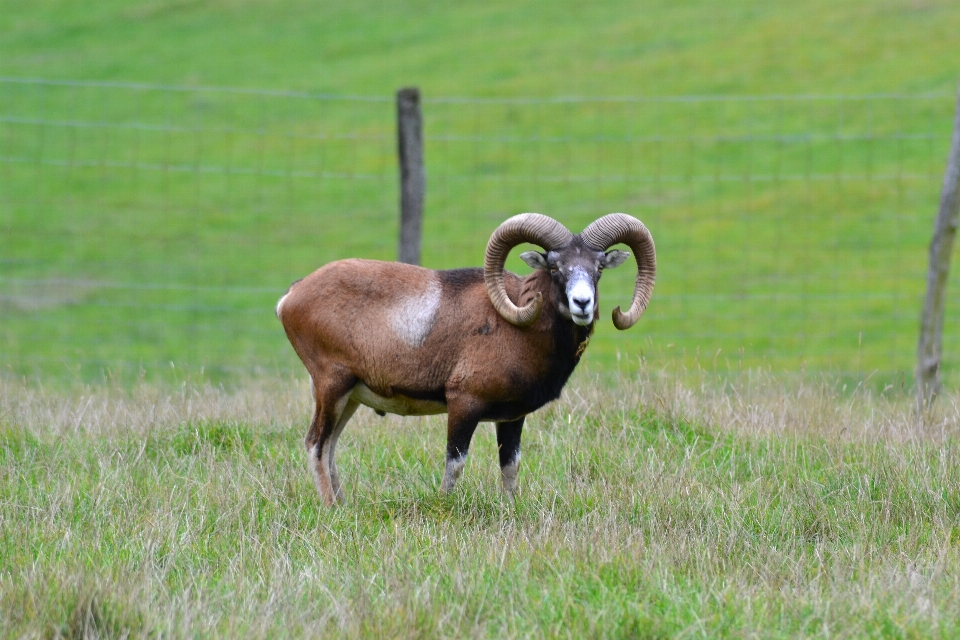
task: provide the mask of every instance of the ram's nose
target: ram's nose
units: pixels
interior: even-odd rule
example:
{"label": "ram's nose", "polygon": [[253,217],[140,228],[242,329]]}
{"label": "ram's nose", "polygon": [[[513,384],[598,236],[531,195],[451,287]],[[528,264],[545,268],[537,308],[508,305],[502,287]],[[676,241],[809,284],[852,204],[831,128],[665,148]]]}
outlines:
{"label": "ram's nose", "polygon": [[592,306],[592,299],[588,297],[574,297],[572,300],[573,306],[572,310],[579,315],[584,315]]}

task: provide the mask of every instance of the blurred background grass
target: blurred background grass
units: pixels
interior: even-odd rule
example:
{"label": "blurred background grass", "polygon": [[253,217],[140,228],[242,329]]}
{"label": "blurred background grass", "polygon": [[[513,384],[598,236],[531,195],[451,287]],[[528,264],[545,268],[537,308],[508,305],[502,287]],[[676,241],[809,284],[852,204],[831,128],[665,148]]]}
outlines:
{"label": "blurred background grass", "polygon": [[[960,64],[951,47],[960,12],[951,2],[882,2],[590,3],[351,3],[349,8],[293,2],[107,2],[88,5],[4,2],[0,18],[0,363],[6,373],[56,383],[142,376],[167,378],[185,369],[221,382],[255,371],[296,371],[300,368],[272,312],[287,284],[330,260],[351,256],[392,259],[396,256],[397,183],[393,91],[414,84],[423,92],[428,183],[423,263],[438,268],[480,265],[486,237],[501,220],[520,211],[541,211],[576,230],[605,212],[624,211],[645,220],[658,242],[658,286],[644,321],[627,333],[610,327],[609,310],[628,299],[632,275],[624,268],[605,275],[601,296],[603,319],[587,357],[588,367],[635,368],[639,358],[713,368],[767,367],[776,371],[826,371],[883,385],[910,385],[929,239],[944,165]],[[947,381],[957,381],[960,347],[956,301],[948,309],[945,344]],[[516,257],[507,266],[526,272]]]}

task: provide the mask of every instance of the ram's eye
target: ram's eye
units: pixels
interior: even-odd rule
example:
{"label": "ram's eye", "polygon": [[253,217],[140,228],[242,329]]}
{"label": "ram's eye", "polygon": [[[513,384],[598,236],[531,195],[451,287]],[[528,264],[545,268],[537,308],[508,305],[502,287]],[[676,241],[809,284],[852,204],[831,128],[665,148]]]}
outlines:
{"label": "ram's eye", "polygon": [[559,270],[559,268],[555,265],[550,267],[550,273],[552,274],[556,274]]}
{"label": "ram's eye", "polygon": [[604,266],[605,265],[601,264],[599,265],[598,266],[598,272],[602,272],[604,268]]}

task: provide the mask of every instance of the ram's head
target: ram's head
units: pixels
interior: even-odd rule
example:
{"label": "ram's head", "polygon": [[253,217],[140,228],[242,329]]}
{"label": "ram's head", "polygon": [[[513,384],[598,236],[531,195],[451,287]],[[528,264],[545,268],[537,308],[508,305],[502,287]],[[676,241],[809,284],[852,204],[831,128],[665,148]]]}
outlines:
{"label": "ram's head", "polygon": [[637,265],[637,276],[630,308],[624,314],[618,306],[613,312],[613,323],[620,331],[631,327],[642,315],[652,295],[656,270],[656,254],[652,236],[642,222],[626,214],[614,213],[601,217],[586,227],[580,234],[574,235],[556,220],[540,214],[524,213],[506,220],[492,235],[487,246],[484,268],[485,282],[491,301],[499,314],[514,325],[524,327],[533,324],[540,315],[543,305],[542,293],[524,307],[517,307],[508,297],[504,282],[504,263],[511,249],[524,242],[541,246],[546,252],[527,251],[520,256],[531,267],[549,270],[557,295],[560,314],[585,327],[594,321],[597,298],[597,283],[603,269],[617,267],[630,255],[624,251],[607,249],[621,242],[632,249]]}

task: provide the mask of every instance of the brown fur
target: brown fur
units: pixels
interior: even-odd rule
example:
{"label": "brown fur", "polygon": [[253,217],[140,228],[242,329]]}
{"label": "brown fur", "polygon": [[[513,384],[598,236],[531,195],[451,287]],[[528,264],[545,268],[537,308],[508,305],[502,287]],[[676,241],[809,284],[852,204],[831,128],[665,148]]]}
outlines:
{"label": "brown fur", "polygon": [[[503,319],[492,306],[480,271],[440,272],[405,264],[352,259],[330,263],[293,285],[277,310],[289,340],[312,377],[317,408],[305,444],[314,456],[318,488],[326,503],[335,503],[341,495],[332,451],[345,422],[341,417],[355,400],[343,401],[360,382],[382,398],[403,397],[445,403],[448,414],[448,459],[464,457],[477,421],[495,421],[505,426],[504,443],[514,428],[517,449],[524,416],[557,397],[579,358],[578,348],[588,337],[592,327],[579,327],[559,315],[549,273],[538,269],[525,278],[506,273],[507,294],[519,305],[527,304],[540,291],[544,296],[543,312],[532,326],[520,329]],[[434,325],[419,347],[402,340],[393,329],[393,314],[405,301],[428,290],[432,286],[442,287]]]}

